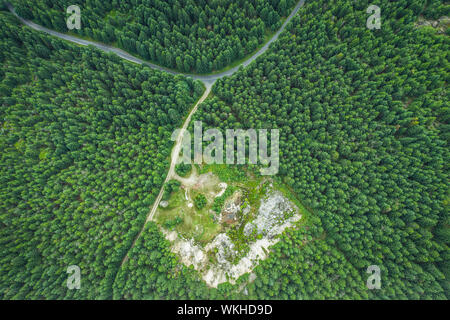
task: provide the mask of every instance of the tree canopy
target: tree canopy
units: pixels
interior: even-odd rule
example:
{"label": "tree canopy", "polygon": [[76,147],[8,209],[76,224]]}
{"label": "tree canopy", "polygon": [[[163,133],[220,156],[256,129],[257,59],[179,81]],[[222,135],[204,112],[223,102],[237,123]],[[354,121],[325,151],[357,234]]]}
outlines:
{"label": "tree canopy", "polygon": [[[266,36],[279,28],[282,16],[287,16],[291,7],[296,4],[296,0],[216,0],[212,1],[200,0],[154,0],[150,1],[136,0],[128,0],[98,1],[85,0],[76,2],[81,10],[81,30],[71,30],[78,35],[118,46],[143,58],[164,66],[184,72],[206,73],[221,69],[251,53],[266,40]],[[12,0],[17,12],[21,16],[62,32],[68,32],[66,24],[66,9],[74,2],[70,0],[58,0],[50,2],[42,0],[32,1]]]}

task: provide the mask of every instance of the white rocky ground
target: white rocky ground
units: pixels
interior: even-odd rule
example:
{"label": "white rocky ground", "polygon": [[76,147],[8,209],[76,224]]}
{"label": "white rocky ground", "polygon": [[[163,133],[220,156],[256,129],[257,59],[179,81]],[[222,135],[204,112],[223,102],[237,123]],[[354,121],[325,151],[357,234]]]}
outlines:
{"label": "white rocky ground", "polygon": [[[249,236],[255,227],[257,234],[263,237],[249,244],[250,248],[249,252],[235,264],[230,263],[237,253],[231,240],[225,233],[218,234],[212,241],[203,248],[194,244],[193,239],[183,239],[174,231],[171,232],[163,231],[167,239],[172,242],[171,250],[179,256],[182,263],[188,266],[193,265],[195,269],[200,272],[204,281],[211,287],[217,287],[218,284],[228,281],[232,283],[242,275],[251,272],[256,265],[267,256],[266,252],[269,252],[269,247],[280,241],[278,237],[283,231],[301,218],[297,207],[278,191],[271,191],[269,195],[264,199],[262,199],[256,218],[244,227],[244,234]],[[208,251],[215,252],[216,259],[217,263],[211,264],[208,260],[207,255]],[[285,212],[292,212],[292,216],[285,218]]]}
{"label": "white rocky ground", "polygon": [[261,200],[261,204],[256,219],[252,222],[248,223],[244,228],[244,235],[249,236],[255,228],[258,235],[262,235],[267,238],[271,239],[280,234],[292,221],[292,219],[284,219],[284,214],[287,212],[291,212],[295,213],[295,207],[283,196],[281,192],[275,191],[266,199]]}

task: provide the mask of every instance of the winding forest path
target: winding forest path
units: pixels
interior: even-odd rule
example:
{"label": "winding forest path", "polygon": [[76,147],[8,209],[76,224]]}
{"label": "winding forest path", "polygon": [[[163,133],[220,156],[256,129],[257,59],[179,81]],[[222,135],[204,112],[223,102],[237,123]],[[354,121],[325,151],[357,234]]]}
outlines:
{"label": "winding forest path", "polygon": [[[147,223],[153,219],[154,214],[155,214],[164,193],[164,187],[167,182],[171,180],[175,173],[175,168],[181,148],[181,146],[183,139],[183,134],[187,128],[193,115],[197,111],[198,107],[208,96],[211,90],[212,85],[207,85],[205,91],[192,110],[189,114],[183,125],[182,129],[177,137],[171,156],[171,161],[170,168],[158,195],[150,211],[142,228],[139,233],[134,240],[129,250],[133,248],[143,232]],[[121,267],[128,259],[128,252],[122,260]]]}
{"label": "winding forest path", "polygon": [[171,164],[167,175],[158,195],[150,211],[142,228],[134,240],[130,248],[122,261],[121,266],[128,260],[128,254],[142,234],[147,223],[152,220],[164,193],[164,185],[174,176],[176,163],[180,152],[183,133],[187,128],[194,113],[197,111],[198,107],[208,96],[214,83],[219,79],[233,74],[238,71],[240,67],[245,67],[255,60],[261,55],[267,51],[271,43],[277,40],[279,36],[291,20],[303,5],[306,0],[300,0],[277,32],[255,53],[251,57],[240,64],[223,72],[207,75],[191,74],[183,73],[151,63],[136,57],[118,48],[97,42],[83,39],[62,33],[46,28],[19,16],[15,11],[14,7],[9,3],[6,4],[10,12],[16,16],[22,23],[35,30],[41,31],[64,40],[72,42],[80,45],[87,46],[91,45],[107,53],[112,52],[124,59],[142,65],[146,65],[154,69],[176,75],[181,75],[192,78],[195,80],[200,80],[205,85],[206,89],[203,94],[189,114],[184,123],[177,138],[171,154]]}

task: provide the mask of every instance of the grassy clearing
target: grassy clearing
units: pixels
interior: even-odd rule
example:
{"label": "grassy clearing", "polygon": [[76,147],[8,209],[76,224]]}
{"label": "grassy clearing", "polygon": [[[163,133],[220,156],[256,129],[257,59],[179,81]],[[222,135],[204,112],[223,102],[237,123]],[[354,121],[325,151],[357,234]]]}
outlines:
{"label": "grassy clearing", "polygon": [[[234,166],[215,164],[211,165],[195,165],[199,175],[212,173],[207,183],[187,190],[180,188],[173,192],[169,199],[169,205],[165,208],[158,208],[156,215],[156,221],[163,226],[172,223],[173,228],[178,234],[187,239],[192,239],[202,246],[212,241],[217,234],[224,232],[228,234],[235,245],[240,257],[248,251],[250,242],[257,239],[257,235],[245,236],[243,231],[246,224],[255,218],[262,200],[269,194],[269,189],[279,190],[282,194],[299,208],[299,213],[303,216],[309,212],[294,195],[287,185],[277,178],[262,176],[243,166]],[[237,221],[230,224],[224,222],[220,223],[217,218],[225,203],[235,197],[237,192],[241,195],[241,211],[237,213]],[[200,195],[206,196],[207,204],[199,210],[194,204],[194,200]],[[222,189],[218,186],[221,181],[227,183],[227,188],[222,196],[216,197]],[[181,218],[182,222],[175,225],[176,218]]]}
{"label": "grassy clearing", "polygon": [[[168,206],[165,208],[158,207],[156,214],[156,221],[163,226],[167,223],[174,220],[178,217],[184,220],[174,228],[179,234],[186,238],[193,238],[197,243],[204,244],[210,242],[217,234],[221,232],[222,228],[220,224],[214,222],[214,212],[211,211],[215,195],[221,191],[217,179],[217,183],[209,183],[197,189],[192,189],[187,191],[183,188],[179,188],[172,193],[168,201]],[[206,197],[207,204],[201,209],[197,209],[194,204],[194,199],[201,194]],[[187,195],[188,200],[185,199]]]}
{"label": "grassy clearing", "polygon": [[199,210],[194,207],[189,208],[187,204],[189,203],[185,198],[185,194],[184,190],[180,188],[180,189],[174,192],[170,198],[168,207],[164,208],[158,208],[156,215],[156,221],[164,227],[168,222],[173,221],[178,217],[182,219],[182,223],[178,224],[174,229],[181,235],[186,238],[192,238],[197,242],[202,243],[206,243],[212,240],[216,234],[220,232],[221,226],[218,224],[214,223],[213,219],[208,211],[207,206],[201,210]]}
{"label": "grassy clearing", "polygon": [[243,182],[248,179],[244,171],[240,166],[232,166],[224,164],[205,164],[198,167],[198,173],[203,174],[209,172],[211,172],[219,177],[220,180],[226,183]]}

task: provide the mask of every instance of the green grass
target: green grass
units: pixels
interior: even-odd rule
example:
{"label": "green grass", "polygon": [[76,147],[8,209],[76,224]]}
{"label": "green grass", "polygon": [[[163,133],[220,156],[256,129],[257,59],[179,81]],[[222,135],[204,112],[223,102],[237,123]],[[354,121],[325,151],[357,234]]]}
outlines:
{"label": "green grass", "polygon": [[[186,238],[192,238],[197,242],[201,244],[205,244],[211,241],[222,229],[221,225],[214,222],[209,211],[212,205],[212,201],[209,198],[207,205],[200,210],[196,209],[195,206],[189,208],[188,203],[185,199],[185,191],[181,188],[171,194],[168,207],[164,208],[158,208],[156,215],[156,221],[163,226],[166,222],[174,220],[177,216],[183,219],[183,222],[176,226],[175,229],[179,234]],[[193,199],[201,192],[195,191],[191,191],[190,197]]]}
{"label": "green grass", "polygon": [[203,164],[198,170],[199,174],[203,174],[209,172],[211,172],[218,176],[221,181],[228,183],[238,182],[242,182],[247,177],[242,169],[242,168],[234,165],[220,164]]}
{"label": "green grass", "polygon": [[[211,172],[218,177],[220,181],[228,184],[227,192],[221,198],[221,207],[239,189],[242,193],[242,201],[251,207],[247,214],[239,213],[237,222],[230,225],[216,223],[212,218],[214,202],[218,200],[208,192],[212,191],[217,194],[220,190],[217,186],[197,190],[191,189],[189,195],[191,201],[201,194],[205,195],[207,199],[207,205],[200,210],[193,206],[189,208],[185,196],[185,191],[181,188],[172,193],[167,208],[158,208],[156,215],[156,221],[161,225],[180,217],[184,221],[174,228],[181,236],[188,239],[193,238],[196,243],[203,245],[212,241],[218,233],[227,232],[239,253],[237,259],[248,252],[248,243],[256,239],[256,234],[249,237],[244,236],[243,231],[244,225],[255,218],[261,202],[267,195],[269,186],[272,182],[273,189],[278,190],[288,199],[297,206],[302,217],[308,217],[310,213],[284,182],[278,177],[268,177],[262,176],[243,166],[236,166],[214,164],[210,165],[195,165],[199,174]],[[301,219],[298,223],[303,223],[305,219]]]}

